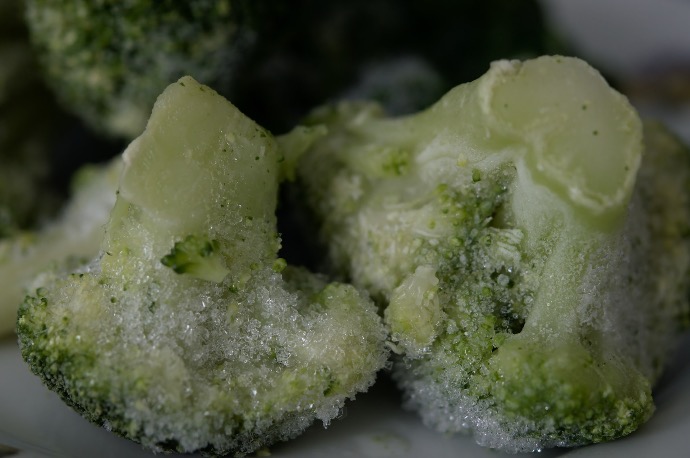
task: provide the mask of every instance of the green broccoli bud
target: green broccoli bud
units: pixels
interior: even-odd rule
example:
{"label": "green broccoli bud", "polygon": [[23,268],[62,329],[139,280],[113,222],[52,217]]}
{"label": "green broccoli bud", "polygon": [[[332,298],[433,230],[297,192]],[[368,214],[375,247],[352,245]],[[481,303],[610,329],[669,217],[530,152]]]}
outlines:
{"label": "green broccoli bud", "polygon": [[[403,117],[386,119],[377,104],[343,103],[314,110],[306,124],[324,124],[329,132],[303,155],[297,169],[297,182],[320,224],[332,269],[368,291],[380,302],[398,359],[393,372],[405,393],[407,406],[419,411],[425,423],[443,432],[473,432],[479,444],[514,452],[606,441],[628,434],[649,418],[654,408],[651,392],[681,327],[687,322],[690,252],[687,229],[690,218],[690,154],[659,128],[647,127],[644,147],[642,122],[624,97],[611,89],[596,71],[576,58],[544,57],[532,60],[495,62],[482,78],[454,89],[425,111]],[[409,165],[398,174],[385,174],[382,167],[391,151],[405,151]]]}
{"label": "green broccoli bud", "polygon": [[276,139],[211,89],[186,76],[168,87],[158,99],[144,133],[127,147],[117,198],[101,243],[101,256],[70,272],[53,271],[40,276],[19,311],[17,324],[21,353],[35,374],[85,418],[153,450],[243,455],[277,441],[295,437],[317,418],[327,424],[338,415],[347,399],[368,388],[387,360],[386,331],[373,303],[351,285],[330,282],[302,269],[290,267],[277,255],[280,245],[275,213],[283,155]]}
{"label": "green broccoli bud", "polygon": [[47,223],[41,229],[19,231],[6,238],[0,240],[0,328],[0,336],[12,332],[15,326],[17,309],[29,289],[35,276],[45,270],[61,269],[65,266],[79,264],[98,255],[103,229],[115,200],[117,185],[122,166],[121,158],[116,158],[106,165],[86,165],[79,169],[73,178],[72,195],[62,212],[56,219]]}
{"label": "green broccoli bud", "polygon": [[211,281],[221,282],[225,277],[229,271],[225,266],[223,258],[218,253],[220,246],[218,240],[209,240],[191,235],[180,242],[176,242],[170,253],[165,256],[161,259],[161,263],[167,267],[171,268],[175,273],[192,275],[194,277]]}

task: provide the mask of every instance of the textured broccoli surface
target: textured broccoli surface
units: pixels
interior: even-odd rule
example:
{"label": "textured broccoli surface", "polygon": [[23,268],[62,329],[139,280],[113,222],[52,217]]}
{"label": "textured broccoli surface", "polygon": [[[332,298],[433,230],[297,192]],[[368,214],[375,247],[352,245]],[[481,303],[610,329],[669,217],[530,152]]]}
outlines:
{"label": "textured broccoli surface", "polygon": [[105,165],[85,165],[76,174],[73,180],[72,196],[59,217],[39,229],[17,231],[10,236],[0,240],[0,318],[0,336],[14,331],[17,310],[34,278],[44,270],[58,269],[88,261],[98,254],[103,233],[103,228],[114,204],[119,175],[122,168],[122,161],[118,158]]}
{"label": "textured broccoli surface", "polygon": [[222,87],[227,87],[237,56],[252,42],[252,33],[249,26],[253,7],[247,2],[227,0],[196,0],[187,2],[140,0],[61,1],[27,0],[27,20],[35,47],[44,67],[47,80],[65,105],[98,131],[131,139],[142,132],[156,98],[166,86],[186,74],[193,74],[200,81]]}
{"label": "textured broccoli surface", "polygon": [[407,406],[419,411],[425,423],[443,432],[473,432],[478,444],[514,452],[607,441],[630,433],[651,416],[654,408],[651,391],[680,329],[687,324],[690,283],[690,153],[658,126],[648,125],[643,136],[642,122],[624,97],[611,89],[596,71],[580,60],[556,56],[524,61],[498,61],[478,80],[455,88],[427,110],[404,117],[386,118],[376,104],[343,103],[318,109],[307,119],[307,125],[324,125],[329,134],[316,141],[296,166],[300,198],[308,202],[321,226],[332,270],[370,292],[382,306],[397,357],[394,373],[405,394]]}
{"label": "textured broccoli surface", "polygon": [[373,303],[353,286],[331,282],[300,268],[289,266],[277,255],[280,244],[275,215],[282,156],[280,144],[299,145],[306,132],[300,129],[278,141],[211,89],[186,76],[168,87],[158,99],[144,133],[130,144],[124,155],[125,164],[116,201],[101,246],[101,256],[69,273],[55,271],[44,274],[34,283],[35,292],[21,304],[17,323],[21,353],[36,374],[84,417],[153,450],[243,455],[273,442],[296,436],[317,418],[326,424],[338,415],[346,399],[369,387],[387,359],[386,331]]}

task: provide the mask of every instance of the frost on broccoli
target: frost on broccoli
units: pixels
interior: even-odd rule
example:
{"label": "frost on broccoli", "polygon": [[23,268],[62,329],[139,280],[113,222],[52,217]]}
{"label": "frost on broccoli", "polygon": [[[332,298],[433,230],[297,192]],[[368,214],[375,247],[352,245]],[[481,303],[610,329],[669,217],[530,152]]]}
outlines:
{"label": "frost on broccoli", "polygon": [[630,433],[653,414],[651,389],[665,363],[678,330],[687,322],[690,281],[690,201],[690,154],[658,126],[646,126],[644,148],[642,123],[625,98],[608,87],[602,77],[584,62],[566,57],[543,57],[531,61],[496,61],[481,79],[455,88],[424,112],[400,118],[385,118],[376,104],[348,103],[318,109],[306,120],[309,125],[324,124],[330,133],[307,150],[296,170],[301,194],[321,223],[332,269],[369,291],[385,309],[384,314],[398,358],[394,374],[405,393],[407,406],[419,411],[425,423],[443,432],[471,431],[480,444],[513,452],[610,440]]}
{"label": "frost on broccoli", "polygon": [[385,329],[372,302],[350,285],[329,282],[303,269],[289,266],[277,254],[280,244],[275,215],[282,154],[277,140],[212,90],[187,77],[169,86],[158,99],[144,133],[130,144],[124,155],[125,164],[116,201],[101,244],[102,255],[70,273],[51,272],[40,277],[19,311],[18,332],[23,357],[43,381],[86,418],[153,450],[200,451],[211,454],[245,454],[273,442],[296,436],[317,418],[326,424],[338,415],[346,399],[369,387],[387,358]]}
{"label": "frost on broccoli", "polygon": [[27,18],[34,44],[44,66],[47,79],[66,106],[90,125],[102,132],[131,139],[142,132],[156,96],[169,84],[188,72],[207,84],[227,86],[239,55],[252,43],[251,23],[254,7],[247,2],[227,0],[197,0],[190,2],[137,0],[66,1],[27,0]]}
{"label": "frost on broccoli", "polygon": [[122,161],[118,157],[105,165],[85,165],[75,174],[71,199],[65,207],[60,216],[40,229],[19,231],[0,241],[0,337],[14,330],[17,310],[35,276],[46,270],[63,268],[68,265],[75,265],[91,259],[98,254],[103,233],[103,229],[114,203]]}

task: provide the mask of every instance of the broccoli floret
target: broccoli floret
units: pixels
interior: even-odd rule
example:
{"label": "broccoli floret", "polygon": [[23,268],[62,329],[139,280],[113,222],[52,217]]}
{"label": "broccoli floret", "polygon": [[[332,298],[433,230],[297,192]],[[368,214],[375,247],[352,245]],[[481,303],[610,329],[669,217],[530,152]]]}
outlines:
{"label": "broccoli floret", "polygon": [[[624,97],[611,89],[595,70],[575,58],[544,57],[526,61],[498,61],[479,79],[454,89],[427,110],[400,118],[385,118],[376,104],[348,103],[317,109],[307,120],[308,125],[324,124],[329,133],[310,148],[296,166],[300,192],[320,222],[332,269],[371,293],[382,306],[397,356],[394,373],[405,394],[407,406],[418,411],[426,424],[445,432],[472,432],[480,444],[513,452],[605,441],[628,434],[650,417],[654,408],[651,392],[681,327],[687,322],[690,256],[690,153],[657,127],[647,126],[644,147],[642,122]],[[405,157],[405,167],[387,167],[390,157]]]}
{"label": "broccoli floret", "polygon": [[276,255],[280,246],[275,217],[282,155],[278,141],[215,92],[187,76],[169,86],[158,99],[144,133],[130,144],[124,154],[125,164],[116,201],[101,246],[102,254],[90,263],[69,273],[44,273],[34,284],[35,292],[24,301],[18,313],[18,334],[22,355],[36,374],[84,417],[153,450],[243,455],[273,442],[296,436],[317,418],[326,424],[338,415],[346,399],[369,387],[387,359],[386,331],[372,301],[349,284],[332,283],[303,269],[289,266]]}
{"label": "broccoli floret", "polygon": [[47,79],[66,107],[100,132],[131,139],[142,132],[156,97],[166,86],[189,72],[205,83],[228,87],[233,73],[233,66],[253,41],[252,23],[254,10],[259,8],[248,2],[227,0],[161,1],[142,0],[66,1],[27,0],[27,20],[35,47],[43,64]]}
{"label": "broccoli floret", "polygon": [[104,226],[115,201],[115,196],[119,175],[122,168],[122,161],[118,158],[105,165],[85,165],[76,174],[73,180],[72,197],[59,217],[55,220],[46,224],[42,229],[18,231],[11,236],[0,240],[0,336],[14,331],[17,309],[34,277],[42,271],[80,263],[87,259],[91,259],[98,254]]}

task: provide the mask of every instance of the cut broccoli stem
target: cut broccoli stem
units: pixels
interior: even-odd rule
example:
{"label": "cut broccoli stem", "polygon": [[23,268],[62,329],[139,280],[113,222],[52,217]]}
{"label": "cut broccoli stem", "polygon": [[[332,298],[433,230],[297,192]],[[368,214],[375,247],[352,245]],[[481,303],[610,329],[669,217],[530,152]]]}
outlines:
{"label": "cut broccoli stem", "polygon": [[599,225],[624,214],[632,191],[642,152],[642,133],[640,120],[623,95],[611,90],[599,73],[582,61],[557,57],[536,59],[524,63],[517,68],[511,65],[497,64],[490,74],[496,81],[484,85],[484,112],[491,122],[497,123],[496,129],[512,133],[526,143],[527,151],[525,163],[537,183],[544,183],[576,209],[587,213],[581,217]]}
{"label": "cut broccoli stem", "polygon": [[[276,143],[272,135],[243,115],[230,104],[217,102],[218,95],[207,87],[199,85],[188,79],[182,79],[168,88],[168,93],[181,103],[188,103],[188,118],[199,121],[177,124],[166,122],[168,97],[159,100],[149,122],[147,134],[136,139],[124,153],[126,171],[119,188],[119,201],[108,228],[104,249],[113,255],[102,260],[102,268],[107,271],[122,251],[143,250],[144,246],[153,245],[155,251],[168,255],[178,235],[200,237],[214,241],[216,257],[224,263],[234,281],[248,276],[255,266],[272,262],[280,242],[275,231],[278,181],[280,170]],[[137,211],[136,218],[149,231],[133,234],[129,223],[131,211]],[[209,215],[216,215],[216,221],[209,220]]]}

